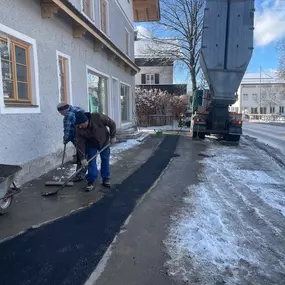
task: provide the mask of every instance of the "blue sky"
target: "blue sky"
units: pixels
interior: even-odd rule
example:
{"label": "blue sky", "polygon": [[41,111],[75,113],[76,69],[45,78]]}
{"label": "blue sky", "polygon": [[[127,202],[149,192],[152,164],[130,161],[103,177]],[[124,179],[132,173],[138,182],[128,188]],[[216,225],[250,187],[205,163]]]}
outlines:
{"label": "blue sky", "polygon": [[[277,42],[285,37],[285,0],[255,0],[255,6],[256,10],[255,15],[255,27],[254,50],[252,58],[247,71],[250,72],[259,72],[260,67],[264,70],[276,70],[278,67],[278,54],[276,50],[276,46]],[[189,78],[186,72],[180,69],[176,68],[175,70],[174,81],[176,83],[185,83],[189,81]],[[142,25],[140,24],[136,26],[143,26],[147,28],[150,25]]]}

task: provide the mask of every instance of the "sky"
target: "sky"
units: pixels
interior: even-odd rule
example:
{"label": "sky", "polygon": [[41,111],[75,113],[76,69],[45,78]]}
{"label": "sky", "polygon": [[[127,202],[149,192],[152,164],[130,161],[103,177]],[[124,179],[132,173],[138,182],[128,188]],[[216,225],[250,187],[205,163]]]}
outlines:
{"label": "sky", "polygon": [[[259,72],[260,68],[265,71],[270,71],[278,69],[278,54],[276,48],[277,42],[285,37],[285,0],[255,0],[255,19],[254,42],[254,50],[247,72]],[[187,73],[180,68],[175,68],[174,83],[185,83],[189,81],[189,77]],[[140,24],[135,26],[142,26]],[[149,25],[143,25],[146,27]]]}

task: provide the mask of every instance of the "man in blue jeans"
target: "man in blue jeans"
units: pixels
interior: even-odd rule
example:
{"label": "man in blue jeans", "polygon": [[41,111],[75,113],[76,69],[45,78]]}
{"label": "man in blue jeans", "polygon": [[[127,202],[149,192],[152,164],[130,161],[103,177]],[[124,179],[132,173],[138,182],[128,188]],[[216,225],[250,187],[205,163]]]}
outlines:
{"label": "man in blue jeans", "polygon": [[[83,167],[88,167],[87,182],[88,184],[86,188],[87,192],[94,190],[95,186],[95,182],[97,178],[98,174],[96,159],[95,159],[88,164],[86,157],[83,155],[87,152],[88,160],[92,157],[109,143],[115,143],[116,125],[114,121],[106,115],[98,113],[92,113],[79,111],[75,113],[76,119],[76,140],[79,151],[80,160]],[[101,174],[103,185],[107,187],[111,187],[110,180],[110,146],[104,150],[104,151],[100,153],[101,161]],[[106,128],[108,127],[110,131]]]}

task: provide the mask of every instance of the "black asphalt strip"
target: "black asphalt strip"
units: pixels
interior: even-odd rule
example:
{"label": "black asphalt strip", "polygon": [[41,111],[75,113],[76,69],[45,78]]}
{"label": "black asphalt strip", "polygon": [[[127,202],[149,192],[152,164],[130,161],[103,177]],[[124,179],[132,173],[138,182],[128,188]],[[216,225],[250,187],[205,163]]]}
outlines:
{"label": "black asphalt strip", "polygon": [[114,185],[111,196],[107,195],[90,207],[35,229],[30,229],[24,233],[0,244],[0,285],[83,285],[95,268],[125,221],[135,207],[137,201],[152,185],[166,167],[174,154],[179,136],[166,136],[152,156],[137,170],[119,185]]}

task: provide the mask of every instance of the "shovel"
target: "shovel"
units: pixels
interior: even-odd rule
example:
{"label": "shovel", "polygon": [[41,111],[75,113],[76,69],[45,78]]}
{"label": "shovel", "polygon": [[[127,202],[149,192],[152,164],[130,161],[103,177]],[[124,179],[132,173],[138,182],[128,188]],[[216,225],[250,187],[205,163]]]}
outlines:
{"label": "shovel", "polygon": [[[58,181],[49,181],[45,182],[45,186],[60,186],[64,185],[65,182],[61,181],[63,174],[63,168],[64,162],[66,151],[66,144],[64,144],[64,149],[63,154],[61,167],[60,180]],[[72,187],[73,186],[73,182],[69,182],[65,185],[68,186]]]}
{"label": "shovel", "polygon": [[[49,196],[57,194],[60,191],[65,188],[70,181],[84,168],[82,167],[81,167],[69,178],[64,182],[62,186],[57,189],[58,190],[47,192],[42,192],[42,196]],[[92,157],[88,160],[88,164],[89,163],[94,160],[97,156],[107,148],[110,146],[110,143],[109,143]]]}

